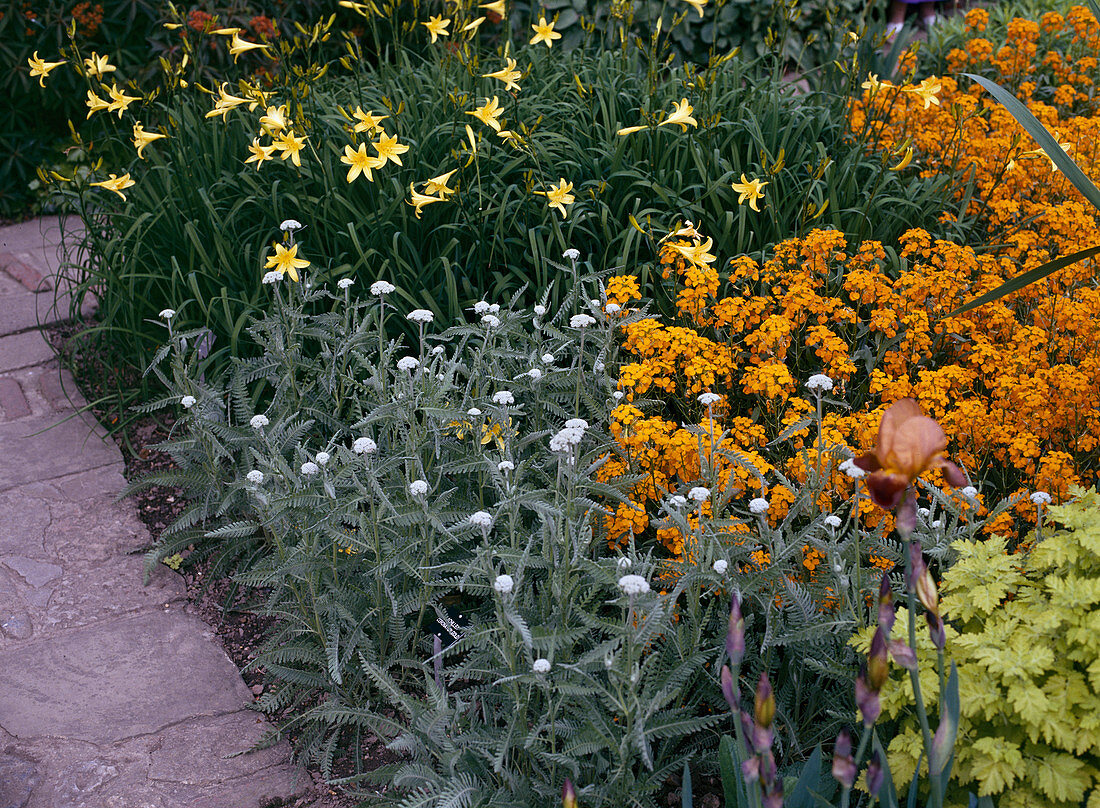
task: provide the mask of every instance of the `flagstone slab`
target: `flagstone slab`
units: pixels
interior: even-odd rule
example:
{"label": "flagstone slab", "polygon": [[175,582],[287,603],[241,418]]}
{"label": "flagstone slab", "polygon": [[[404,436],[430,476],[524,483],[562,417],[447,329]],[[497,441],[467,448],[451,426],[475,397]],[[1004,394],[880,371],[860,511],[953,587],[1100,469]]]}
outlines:
{"label": "flagstone slab", "polygon": [[122,464],[117,446],[104,438],[100,429],[92,421],[91,416],[84,414],[61,420],[55,415],[41,416],[0,423],[0,454],[12,461],[0,464],[0,491],[32,482],[45,481],[77,472],[114,464]]}

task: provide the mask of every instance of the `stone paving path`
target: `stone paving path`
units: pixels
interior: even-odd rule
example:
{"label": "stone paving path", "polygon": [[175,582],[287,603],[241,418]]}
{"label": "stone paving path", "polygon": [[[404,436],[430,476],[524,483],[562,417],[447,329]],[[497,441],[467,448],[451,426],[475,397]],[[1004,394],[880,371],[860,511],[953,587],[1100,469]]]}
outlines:
{"label": "stone paving path", "polygon": [[37,325],[58,319],[48,313],[54,298],[51,280],[59,236],[56,220],[44,219],[0,229],[0,808],[260,808],[303,791],[311,780],[291,767],[286,744],[229,758],[250,748],[269,727],[260,715],[244,708],[253,698],[208,625],[185,612],[182,578],[162,566],[143,587],[141,550],[151,539],[129,503],[115,500],[124,485],[122,456],[89,416],[75,415],[82,402],[69,374],[62,374]]}

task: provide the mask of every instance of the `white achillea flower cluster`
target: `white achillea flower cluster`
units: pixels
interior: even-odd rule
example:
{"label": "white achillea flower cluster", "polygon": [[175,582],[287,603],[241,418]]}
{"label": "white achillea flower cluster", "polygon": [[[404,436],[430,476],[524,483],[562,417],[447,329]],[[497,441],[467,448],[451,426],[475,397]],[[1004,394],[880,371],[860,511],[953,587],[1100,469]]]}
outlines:
{"label": "white achillea flower cluster", "polygon": [[353,452],[360,455],[374,453],[377,449],[377,444],[371,437],[360,437],[355,440],[352,447]]}
{"label": "white achillea flower cluster", "polygon": [[839,464],[838,469],[852,479],[858,480],[864,477],[866,473],[864,470],[855,465],[854,460],[850,458]]}
{"label": "white achillea flower cluster", "polygon": [[397,363],[397,368],[398,370],[410,372],[416,369],[420,365],[419,360],[415,357],[407,356],[400,359]]}
{"label": "white achillea flower cluster", "polygon": [[315,463],[311,461],[303,463],[300,470],[303,475],[309,476],[313,476],[319,473],[320,467]]}
{"label": "white achillea flower cluster", "polygon": [[190,409],[197,401],[195,397],[190,395],[185,395],[180,400],[180,404],[186,409]]}
{"label": "white achillea flower cluster", "polygon": [[262,279],[262,284],[273,284],[282,281],[283,273],[273,270],[265,273]]}
{"label": "white achillea flower cluster", "polygon": [[321,466],[326,466],[330,459],[330,453],[323,451],[319,451],[315,457],[315,461]]}
{"label": "white achillea flower cluster", "polygon": [[515,467],[514,463],[510,461],[505,460],[500,462],[497,467],[500,472],[507,472],[514,471]]}
{"label": "white achillea flower cluster", "polygon": [[545,674],[550,672],[552,665],[548,659],[540,658],[535,660],[532,666],[533,672],[540,674]]}
{"label": "white achillea flower cluster", "polygon": [[490,304],[486,301],[479,301],[473,305],[473,309],[474,313],[478,315],[484,315],[490,311]]}
{"label": "white achillea flower cluster", "polygon": [[823,374],[815,374],[809,378],[805,385],[811,392],[827,392],[833,389],[834,384],[831,378]]}
{"label": "white achillea flower cluster", "polygon": [[426,324],[431,323],[434,319],[434,315],[431,311],[424,309],[417,309],[410,312],[406,316],[407,320],[421,324]]}
{"label": "white achillea flower cluster", "polygon": [[680,508],[684,507],[688,502],[687,498],[681,495],[674,495],[670,497],[670,503],[673,507]]}
{"label": "white achillea flower cluster", "polygon": [[492,314],[486,314],[481,319],[482,324],[489,328],[494,328],[499,327],[501,322],[499,318]]}
{"label": "white achillea flower cluster", "polygon": [[573,418],[565,421],[564,427],[570,429],[577,429],[584,430],[588,429],[589,425],[585,419],[577,418]]}
{"label": "white achillea flower cluster", "polygon": [[553,354],[545,353],[540,357],[542,362],[546,364],[553,364],[556,360]]}
{"label": "white achillea flower cluster", "polygon": [[770,502],[764,498],[757,497],[752,499],[749,504],[749,509],[751,513],[759,515],[766,513],[770,508]]}
{"label": "white achillea flower cluster", "polygon": [[590,315],[581,313],[571,316],[569,323],[571,328],[582,329],[595,324],[596,320],[592,317]]}
{"label": "white achillea flower cluster", "polygon": [[261,485],[264,480],[264,474],[258,470],[250,470],[246,476],[247,480],[254,485]]}
{"label": "white achillea flower cluster", "polygon": [[698,396],[698,401],[705,406],[711,406],[717,403],[721,400],[721,396],[711,392],[706,392]]}
{"label": "white achillea flower cluster", "polygon": [[511,594],[514,588],[514,580],[510,575],[502,574],[496,577],[493,584],[494,590],[500,594]]}
{"label": "white achillea flower cluster", "polygon": [[620,557],[617,561],[617,566],[620,571],[624,571],[631,568],[632,564],[632,560],[627,557]]}
{"label": "white achillea flower cluster", "polygon": [[176,312],[175,310],[168,308],[162,310],[159,314],[160,318],[167,320],[171,320],[175,316]]}
{"label": "white achillea flower cluster", "polygon": [[728,562],[723,559],[719,559],[714,562],[713,567],[714,572],[719,575],[723,575],[727,572],[728,566]]}
{"label": "white achillea flower cluster", "polygon": [[552,452],[557,453],[568,453],[572,448],[580,443],[584,435],[584,430],[579,428],[565,427],[553,436],[549,442],[549,447]]}
{"label": "white achillea flower cluster", "polygon": [[408,489],[410,494],[414,496],[422,496],[428,493],[429,487],[427,482],[423,480],[415,480],[409,484]]}
{"label": "white achillea flower cluster", "polygon": [[542,305],[535,305],[533,308],[534,314],[539,317],[545,315],[547,311],[546,307]]}
{"label": "white achillea flower cluster", "polygon": [[343,278],[337,282],[338,289],[344,290],[348,289],[354,284],[354,280],[349,278]]}
{"label": "white achillea flower cluster", "polygon": [[618,585],[624,594],[629,596],[633,596],[646,593],[650,591],[650,586],[645,578],[641,576],[632,574],[628,574],[621,577],[618,581]]}
{"label": "white achillea flower cluster", "polygon": [[1036,491],[1030,495],[1030,500],[1033,504],[1038,505],[1049,504],[1053,500],[1049,493],[1041,491]]}
{"label": "white achillea flower cluster", "polygon": [[621,306],[615,303],[609,303],[605,306],[604,311],[608,314],[617,314],[621,312]]}
{"label": "white achillea flower cluster", "polygon": [[696,502],[701,503],[710,498],[711,494],[710,490],[705,487],[698,486],[690,489],[688,493],[688,498]]}
{"label": "white achillea flower cluster", "polygon": [[531,380],[536,381],[540,380],[544,373],[539,369],[537,368],[533,368],[521,375],[527,375]]}
{"label": "white achillea flower cluster", "polygon": [[959,490],[960,494],[968,499],[972,500],[976,499],[978,494],[978,490],[973,486],[967,486]]}
{"label": "white achillea flower cluster", "polygon": [[481,410],[475,407],[473,407],[467,410],[467,415],[474,417],[480,416],[483,414]]}
{"label": "white achillea flower cluster", "polygon": [[299,221],[292,219],[286,219],[279,224],[279,229],[284,232],[292,232],[300,229],[304,226]]}
{"label": "white achillea flower cluster", "polygon": [[393,284],[383,280],[380,280],[373,283],[370,287],[370,294],[377,296],[383,296],[394,292],[396,288]]}
{"label": "white achillea flower cluster", "polygon": [[493,520],[492,515],[485,511],[477,511],[470,516],[468,520],[471,524],[484,530],[488,529],[492,526]]}
{"label": "white achillea flower cluster", "polygon": [[492,400],[495,404],[502,406],[514,404],[514,398],[511,392],[507,391],[499,391],[493,395]]}
{"label": "white achillea flower cluster", "polygon": [[250,420],[250,426],[254,429],[261,429],[269,425],[269,420],[264,414],[256,414]]}
{"label": "white achillea flower cluster", "polygon": [[571,261],[577,261],[580,257],[580,251],[574,248],[570,248],[565,250],[562,257]]}
{"label": "white achillea flower cluster", "polygon": [[824,522],[828,527],[835,529],[841,527],[842,521],[836,514],[831,514],[825,517]]}

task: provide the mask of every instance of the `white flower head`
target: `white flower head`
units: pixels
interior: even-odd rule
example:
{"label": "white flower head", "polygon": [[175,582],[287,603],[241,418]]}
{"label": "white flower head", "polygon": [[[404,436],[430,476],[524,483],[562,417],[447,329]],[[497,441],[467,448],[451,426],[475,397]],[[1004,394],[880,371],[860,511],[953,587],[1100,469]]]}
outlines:
{"label": "white flower head", "polygon": [[544,353],[540,358],[543,363],[548,364],[553,364],[556,360],[553,354],[549,353]]}
{"label": "white flower head", "polygon": [[621,400],[625,394],[621,390],[617,390],[612,393],[612,398],[617,401]]}
{"label": "white flower head", "polygon": [[481,319],[482,324],[489,328],[494,328],[499,327],[501,322],[499,318],[492,314],[486,314]]}
{"label": "white flower head", "polygon": [[1038,505],[1048,504],[1053,500],[1049,493],[1041,491],[1036,491],[1030,495],[1030,499],[1033,504]]}
{"label": "white flower head", "polygon": [[632,560],[628,557],[623,556],[617,559],[617,565],[620,571],[624,571],[630,569],[632,566]]}
{"label": "white flower head", "polygon": [[687,498],[681,495],[672,495],[669,500],[670,503],[673,507],[680,508],[684,507],[688,502]]}
{"label": "white flower head", "polygon": [[360,437],[355,440],[352,447],[353,452],[357,454],[371,454],[377,451],[377,444],[371,437]]}
{"label": "white flower head", "polygon": [[496,577],[493,583],[493,587],[495,591],[501,594],[510,594],[514,588],[514,580],[510,575],[502,574]]}
{"label": "white flower head", "polygon": [[578,418],[573,418],[566,421],[564,425],[567,428],[584,430],[588,428],[589,426],[588,422],[584,419]]}
{"label": "white flower head", "polygon": [[167,320],[171,320],[175,315],[176,313],[175,309],[167,308],[160,311],[159,315],[162,319]]}
{"label": "white flower head", "polygon": [[411,356],[406,356],[397,361],[397,370],[406,371],[410,372],[416,369],[420,364],[418,358]]}
{"label": "white flower head", "polygon": [[383,280],[377,280],[370,287],[370,294],[378,296],[383,296],[394,292],[396,288],[393,284]]}
{"label": "white flower head", "polygon": [[965,497],[971,500],[975,500],[978,494],[978,490],[973,486],[968,485],[960,489],[960,494]]}
{"label": "white flower head", "polygon": [[498,314],[501,308],[500,304],[492,303],[489,307],[489,313],[494,314]]}
{"label": "white flower head", "polygon": [[505,459],[504,461],[499,462],[497,467],[500,472],[507,472],[514,471],[515,467],[514,463]]}
{"label": "white flower head", "polygon": [[583,438],[584,433],[584,429],[566,427],[555,434],[549,441],[549,447],[552,453],[566,453],[570,452],[571,448],[579,444]]}
{"label": "white flower head", "polygon": [[475,407],[471,407],[471,408],[467,410],[467,415],[474,417],[480,416],[483,414],[481,410]]}
{"label": "white flower head", "polygon": [[269,420],[264,414],[256,414],[250,420],[250,426],[254,429],[261,429],[269,425]]}
{"label": "white flower head", "polygon": [[262,284],[273,284],[282,281],[283,273],[274,270],[266,273],[262,278]]}
{"label": "white flower head", "polygon": [[186,409],[190,409],[197,401],[195,397],[190,395],[184,395],[180,400],[180,404]]}
{"label": "white flower head", "polygon": [[534,314],[539,317],[545,315],[547,311],[546,307],[540,304],[533,306]]}
{"label": "white flower head", "polygon": [[511,392],[505,390],[494,393],[492,400],[494,403],[501,406],[510,405],[514,403],[514,398]]}
{"label": "white flower head", "polygon": [[324,451],[321,451],[316,454],[315,459],[316,463],[321,466],[325,466],[329,461],[331,457],[329,453]]}
{"label": "white flower head", "polygon": [[321,468],[314,462],[308,461],[303,463],[300,470],[303,475],[310,476],[318,474]]}
{"label": "white flower head", "polygon": [[543,375],[543,371],[538,368],[532,368],[524,374],[534,381],[538,381]]}
{"label": "white flower head", "polygon": [[759,515],[766,513],[770,507],[770,503],[767,499],[760,497],[752,499],[749,504],[749,509],[751,513]]}
{"label": "white flower head", "polygon": [[250,470],[246,476],[247,480],[254,485],[261,485],[264,480],[264,474],[258,470]]}
{"label": "white flower head", "polygon": [[533,672],[540,674],[545,674],[550,672],[552,665],[548,659],[542,658],[534,660],[532,667]]}
{"label": "white flower head", "polygon": [[573,328],[582,329],[595,324],[596,320],[588,314],[581,313],[574,315],[570,318],[569,325]]}
{"label": "white flower head", "polygon": [[302,229],[303,225],[299,221],[292,219],[286,219],[279,224],[279,229],[284,232],[291,232]]}
{"label": "white flower head", "polygon": [[580,251],[574,248],[570,248],[565,250],[562,257],[571,261],[577,261],[580,257]]}
{"label": "white flower head", "polygon": [[414,496],[423,496],[428,492],[429,486],[427,482],[423,480],[415,480],[409,484],[408,489],[410,494]]}
{"label": "white flower head", "polygon": [[850,458],[839,464],[838,469],[852,479],[858,480],[865,476],[866,472],[862,469],[855,465],[854,460]]}
{"label": "white flower head", "polygon": [[834,514],[830,514],[824,518],[824,523],[829,527],[835,529],[839,528],[841,526],[842,522],[841,518]]}
{"label": "white flower head", "polygon": [[444,346],[440,345],[435,345],[430,351],[430,355],[436,356],[442,354],[445,350]]}
{"label": "white flower head", "polygon": [[930,524],[930,528],[936,530],[942,527],[942,520],[935,520]]}
{"label": "white flower head", "polygon": [[805,385],[811,392],[827,392],[832,390],[834,385],[833,381],[829,376],[822,374],[815,374],[808,379]]}
{"label": "white flower head", "polygon": [[406,314],[406,319],[422,324],[426,324],[431,323],[434,319],[434,315],[430,310],[422,309],[416,309]]}
{"label": "white flower head", "polygon": [[492,515],[485,511],[478,511],[470,515],[468,520],[471,524],[484,530],[488,529],[492,526],[493,520]]}
{"label": "white flower head", "polygon": [[474,304],[473,309],[474,313],[478,315],[483,315],[489,312],[490,308],[490,304],[486,301],[482,300]]}
{"label": "white flower head", "polygon": [[339,289],[345,290],[349,288],[354,284],[354,280],[350,278],[342,278],[336,283]]}
{"label": "white flower head", "polygon": [[715,573],[719,575],[723,575],[727,572],[728,566],[728,562],[724,559],[717,559],[713,564],[713,569]]}
{"label": "white flower head", "polygon": [[619,588],[628,596],[632,596],[646,593],[650,591],[650,586],[647,580],[643,577],[638,575],[629,574],[621,577],[618,581]]}
{"label": "white flower head", "polygon": [[688,498],[696,502],[701,503],[710,498],[711,494],[710,490],[705,487],[698,486],[690,489],[688,493]]}
{"label": "white flower head", "polygon": [[604,309],[605,313],[610,314],[616,314],[620,313],[622,309],[620,305],[615,303],[608,303]]}
{"label": "white flower head", "polygon": [[698,401],[705,406],[711,406],[717,403],[721,400],[721,396],[712,392],[707,392],[700,395],[699,394]]}

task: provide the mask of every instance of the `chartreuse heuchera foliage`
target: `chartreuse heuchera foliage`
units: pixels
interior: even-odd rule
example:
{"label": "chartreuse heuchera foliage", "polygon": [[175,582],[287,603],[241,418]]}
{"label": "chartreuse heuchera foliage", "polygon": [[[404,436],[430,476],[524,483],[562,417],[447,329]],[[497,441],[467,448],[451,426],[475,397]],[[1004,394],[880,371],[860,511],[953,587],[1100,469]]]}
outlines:
{"label": "chartreuse heuchera foliage", "polygon": [[[954,804],[965,805],[967,791],[992,798],[1001,808],[1097,806],[1100,800],[1100,628],[1100,494],[1075,487],[1070,504],[1049,507],[1042,529],[1030,535],[1028,551],[1008,555],[1003,538],[955,542],[951,548],[956,557],[943,575],[942,608],[949,621],[946,652],[958,667],[961,715],[955,765],[957,774]],[[889,745],[889,760],[895,778],[904,783],[914,773],[921,750],[919,731],[909,718],[902,719],[902,730]],[[913,696],[908,680],[897,675],[883,693],[884,712],[895,717],[904,716]],[[918,649],[924,698],[935,704],[940,681],[930,643]]]}

